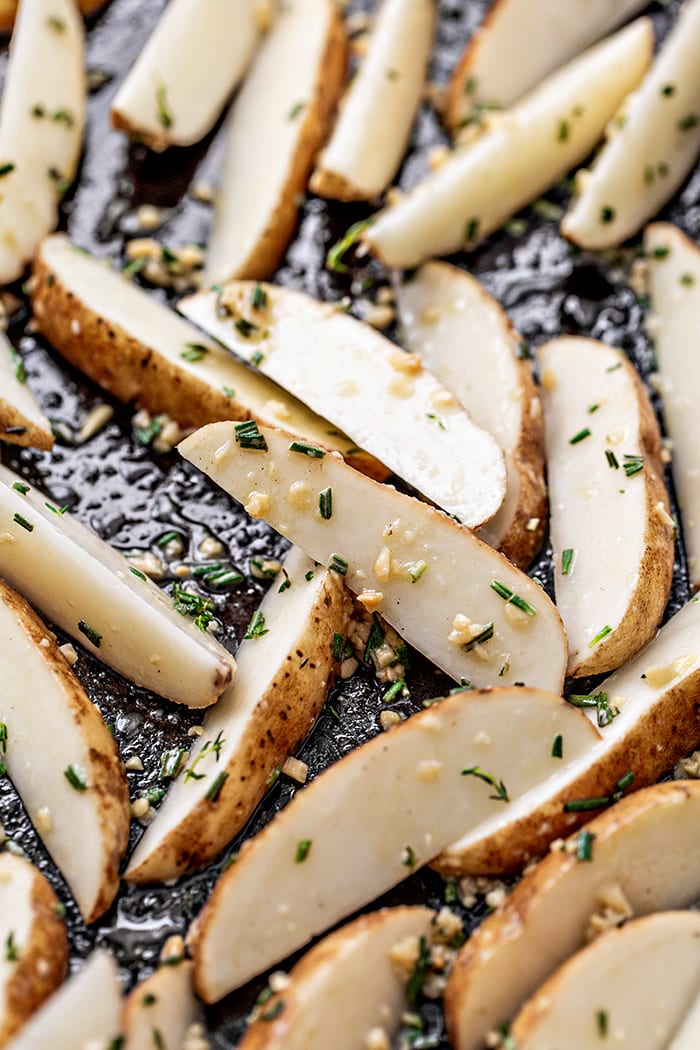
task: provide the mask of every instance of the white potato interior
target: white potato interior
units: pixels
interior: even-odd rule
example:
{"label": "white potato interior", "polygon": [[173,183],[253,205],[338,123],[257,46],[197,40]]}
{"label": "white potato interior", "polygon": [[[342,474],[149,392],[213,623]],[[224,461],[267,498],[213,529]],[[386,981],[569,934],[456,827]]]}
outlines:
{"label": "white potato interior", "polygon": [[[255,364],[266,375],[344,431],[356,442],[433,502],[472,528],[494,516],[505,495],[505,469],[501,450],[492,436],[476,426],[451,393],[431,374],[369,326],[310,296],[265,284],[267,303],[258,322],[261,338],[246,338],[236,326],[239,317],[218,312],[216,292],[202,292],[180,303],[179,308],[197,324],[236,353]],[[248,312],[257,285],[242,283],[225,288],[226,303],[236,296],[242,312]]]}
{"label": "white potato interior", "polygon": [[695,1050],[700,1044],[700,995],[698,993],[668,1047],[668,1050]]}
{"label": "white potato interior", "polygon": [[[15,948],[18,958],[22,958],[31,936],[35,915],[32,898],[35,880],[39,874],[27,862],[4,851],[0,856],[0,944],[4,948],[0,955],[0,1031],[8,1006],[6,992],[7,986],[12,979],[16,969],[16,961],[13,957],[12,952],[7,950],[9,944]],[[4,753],[1,757],[5,762]]]}
{"label": "white potato interior", "polygon": [[28,423],[41,429],[50,434],[51,430],[51,424],[41,410],[36,398],[24,379],[19,380],[18,375],[23,375],[20,366],[20,361],[4,333],[0,332],[0,400],[4,401],[21,415]]}
{"label": "white potato interior", "polygon": [[123,1050],[180,1050],[184,1047],[187,1030],[200,1016],[200,1008],[192,992],[192,963],[184,960],[175,965],[163,964],[148,978],[136,985],[125,1004],[123,1013],[122,1030],[124,1037]]}

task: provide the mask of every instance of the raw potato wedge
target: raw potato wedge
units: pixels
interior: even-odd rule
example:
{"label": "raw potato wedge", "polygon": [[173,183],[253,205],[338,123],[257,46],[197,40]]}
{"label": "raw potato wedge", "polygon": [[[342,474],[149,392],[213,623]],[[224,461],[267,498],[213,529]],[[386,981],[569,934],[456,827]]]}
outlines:
{"label": "raw potato wedge", "polygon": [[620,122],[613,122],[608,141],[596,159],[591,170],[580,171],[576,177],[577,196],[561,223],[561,233],[579,246],[589,249],[604,249],[619,245],[634,234],[667,203],[690,172],[700,152],[700,64],[697,60],[700,49],[700,0],[688,0],[652,68],[640,88],[624,102]]}
{"label": "raw potato wedge", "polygon": [[119,887],[119,868],[127,847],[130,819],[129,796],[126,774],[114,738],[58,649],[55,640],[23,599],[0,581],[0,722],[3,726],[1,758],[29,816],[74,896],[86,922],[93,922],[108,909]]}
{"label": "raw potato wedge", "polygon": [[125,1001],[122,1016],[123,1050],[180,1050],[184,1046],[187,1030],[200,1017],[200,1007],[193,995],[192,984],[192,962],[182,959],[178,962],[169,961],[160,967],[148,978],[136,985]]}
{"label": "raw potato wedge", "polygon": [[309,184],[313,193],[342,201],[371,200],[381,195],[393,179],[403,158],[423,92],[434,34],[436,13],[434,0],[384,0],[378,11],[367,51],[349,88],[331,137],[318,162]]}
{"label": "raw potato wedge", "polygon": [[273,273],[285,253],[295,227],[299,207],[317,151],[322,144],[344,82],[347,44],[342,18],[334,0],[291,0],[280,7],[274,26],[261,47],[252,68],[228,118],[228,139],[206,263],[206,283],[221,283],[233,278],[264,278]]}
{"label": "raw potato wedge", "polygon": [[49,420],[44,416],[34,396],[26,383],[26,377],[21,359],[5,335],[0,332],[0,438],[4,441],[26,447],[34,447],[49,451],[53,447],[54,439]]}
{"label": "raw potato wedge", "polygon": [[266,633],[242,641],[237,652],[238,672],[234,682],[205,717],[200,747],[192,750],[185,772],[174,782],[154,821],[150,824],[131,859],[125,875],[127,881],[141,882],[172,879],[203,866],[220,852],[242,828],[289,755],[294,754],[309,733],[327,697],[334,676],[333,641],[335,632],[345,638],[349,603],[338,575],[318,567],[298,549],[292,549],[284,564],[284,571],[265,596],[255,620]]}
{"label": "raw potato wedge", "polygon": [[11,1050],[71,1050],[89,1046],[111,1047],[119,1034],[121,1006],[121,995],[115,962],[105,950],[96,950],[85,962],[82,969],[57,991],[32,1018],[12,1044]]}
{"label": "raw potato wedge", "polygon": [[204,707],[215,702],[232,678],[236,661],[213,636],[176,611],[172,599],[146,577],[133,571],[127,559],[79,522],[50,503],[39,490],[30,487],[17,475],[0,465],[0,575],[55,623],[100,659],[138,685],[190,707]]}
{"label": "raw potato wedge", "polygon": [[332,454],[317,458],[296,450],[287,433],[266,429],[253,435],[253,448],[239,424],[218,423],[202,429],[180,444],[179,451],[239,501],[250,515],[261,518],[320,563],[338,572],[368,608],[379,611],[406,640],[456,680],[465,679],[477,686],[508,685],[518,682],[559,692],[563,683],[567,643],[558,613],[542,589],[469,530],[427,504],[363,477]]}
{"label": "raw potato wedge", "polygon": [[495,517],[480,530],[480,537],[499,550],[524,569],[539,550],[547,521],[547,502],[544,475],[544,438],[542,405],[529,362],[519,357],[523,343],[502,308],[471,275],[447,263],[429,262],[396,289],[399,317],[408,350],[419,353],[428,369],[458,398],[476,424],[493,435],[504,452],[506,468],[506,499]]}
{"label": "raw potato wedge", "polygon": [[[259,834],[244,844],[235,863],[223,873],[188,936],[195,964],[195,988],[205,1002],[213,1002],[285,957],[318,934],[390,889],[462,833],[542,780],[559,760],[551,756],[553,738],[563,732],[573,745],[569,761],[597,740],[597,732],[581,714],[554,695],[525,688],[457,693],[351,752],[313,781]],[[231,937],[245,930],[234,954],[230,949]],[[321,886],[332,886],[332,893],[318,892]]]}
{"label": "raw potato wedge", "polygon": [[[379,1026],[391,1036],[408,1004],[405,986],[391,960],[391,949],[408,938],[430,940],[436,914],[427,908],[403,906],[385,909],[363,916],[330,935],[312,949],[291,971],[289,986],[280,994],[266,1003],[258,1019],[252,1023],[240,1045],[240,1050],[329,1050],[355,1050],[366,1043],[368,1033]],[[283,1009],[269,1021],[266,1016],[279,1010],[278,1003],[283,1003]]]}
{"label": "raw potato wedge", "polygon": [[566,627],[569,643],[568,676],[583,676],[610,671],[631,659],[655,633],[668,601],[674,562],[674,528],[663,478],[660,431],[649,397],[632,365],[621,351],[591,339],[564,337],[540,346],[537,355],[543,391],[556,603]]}
{"label": "raw potato wedge", "polygon": [[668,1046],[668,1050],[695,1050],[700,1044],[700,995],[697,995],[678,1030]]}
{"label": "raw potato wedge", "polygon": [[1,852],[0,857],[0,943],[3,949],[0,959],[0,1047],[5,1047],[30,1016],[61,983],[66,973],[68,957],[68,946],[65,925],[57,913],[59,902],[45,877],[29,862],[9,852]]}
{"label": "raw potato wedge", "polygon": [[640,1050],[665,1050],[700,986],[700,914],[688,911],[672,911],[649,916],[607,932],[574,956],[550,977],[522,1009],[511,1028],[511,1034],[518,1050],[557,1050],[564,1045],[569,1050],[588,1050],[606,1039]]}
{"label": "raw potato wedge", "polygon": [[700,782],[680,781],[652,786],[623,800],[589,823],[586,830],[595,838],[587,840],[593,854],[590,862],[576,858],[582,841],[574,836],[572,849],[552,852],[526,874],[502,906],[489,916],[463,947],[452,970],[445,995],[445,1011],[451,1046],[456,1050],[480,1050],[488,1032],[515,1015],[521,1005],[559,965],[583,945],[588,935],[616,921],[663,910],[687,907],[700,896],[700,841],[696,833],[700,814]]}
{"label": "raw potato wedge", "polygon": [[[249,282],[233,282],[220,292],[201,292],[180,302],[179,309],[192,321],[315,411],[322,409],[325,417],[426,497],[467,526],[476,527],[493,517],[505,497],[505,468],[503,454],[493,437],[474,424],[452,393],[422,366],[420,359],[406,354],[374,329],[340,310],[297,291]],[[252,306],[262,296],[264,304]]]}
{"label": "raw potato wedge", "polygon": [[547,76],[646,6],[646,0],[620,0],[612,4],[607,0],[559,0],[554,4],[546,0],[493,0],[482,24],[468,42],[449,82],[443,116],[448,127],[455,132],[466,122],[472,112],[484,106],[509,107]]}
{"label": "raw potato wedge", "polygon": [[[19,0],[0,0],[0,32],[7,32],[11,30],[14,24]],[[77,5],[81,13],[85,16],[90,16],[106,5],[106,0],[77,0]]]}
{"label": "raw potato wedge", "polygon": [[[431,865],[446,875],[497,874],[518,870],[545,851],[553,839],[565,835],[590,815],[590,810],[567,812],[564,805],[574,800],[599,798],[616,793],[618,783],[632,771],[636,789],[651,784],[698,744],[697,698],[700,687],[700,604],[691,599],[659,632],[657,636],[635,659],[598,685],[591,697],[592,706],[584,708],[593,722],[600,723],[602,739],[564,772],[556,773],[511,807],[443,852]],[[562,752],[566,756],[567,742],[562,740]]]}
{"label": "raw potato wedge", "polygon": [[382,481],[390,472],[361,450],[351,447],[352,443],[274,383],[242,365],[214,343],[202,339],[201,333],[109,266],[72,245],[64,235],[54,235],[42,242],[35,260],[31,303],[39,330],[67,360],[121,401],[134,401],[154,414],[165,412],[186,428],[224,419],[257,419],[270,426],[283,425],[299,438],[340,450],[352,465]]}
{"label": "raw potato wedge", "polygon": [[363,240],[381,261],[392,268],[414,268],[427,258],[472,248],[504,223],[509,217],[563,178],[566,173],[588,156],[626,95],[638,85],[650,63],[653,46],[652,23],[647,19],[641,19],[594,47],[551,76],[510,110],[493,118],[474,142],[458,149],[443,165],[416,186],[408,195],[380,213],[363,234]]}
{"label": "raw potato wedge", "polygon": [[180,0],[171,0],[112,102],[111,117],[113,127],[141,137],[149,148],[160,152],[173,145],[188,146],[201,140],[212,127],[232,92],[243,76],[256,48],[260,34],[259,20],[256,16],[256,0]]}
{"label": "raw potato wedge", "polygon": [[648,323],[656,349],[659,369],[658,388],[662,396],[665,427],[673,443],[672,471],[679,507],[690,581],[694,590],[700,587],[700,490],[697,483],[697,451],[700,446],[700,413],[696,410],[700,400],[700,370],[697,366],[697,346],[700,335],[700,250],[684,233],[670,223],[656,223],[647,227],[644,241],[645,253],[649,261],[649,289],[653,314]]}
{"label": "raw potato wedge", "polygon": [[23,0],[11,41],[10,56],[2,99],[2,117],[0,121],[0,164],[6,172],[0,180],[0,284],[9,283],[20,276],[39,243],[56,225],[59,198],[75,176],[82,145],[86,105],[86,83],[84,67],[84,28],[73,0]]}

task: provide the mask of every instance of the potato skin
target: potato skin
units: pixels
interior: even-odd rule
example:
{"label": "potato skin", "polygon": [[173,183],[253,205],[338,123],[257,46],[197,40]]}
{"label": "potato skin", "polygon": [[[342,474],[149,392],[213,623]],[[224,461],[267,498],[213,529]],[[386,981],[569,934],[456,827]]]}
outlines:
{"label": "potato skin", "polygon": [[60,908],[58,899],[45,877],[27,861],[13,854],[2,854],[2,866],[32,869],[31,905],[33,919],[27,943],[4,989],[4,1003],[0,1002],[0,1048],[5,1047],[30,1017],[62,982],[67,972],[68,944],[65,923],[59,916]]}
{"label": "potato skin", "polygon": [[450,77],[445,93],[445,99],[442,114],[443,123],[454,136],[464,122],[465,116],[471,107],[465,107],[466,87],[480,50],[482,34],[489,32],[491,21],[498,21],[499,9],[508,0],[492,0],[478,29],[468,41]]}
{"label": "potato skin", "polygon": [[[52,450],[54,443],[54,438],[53,434],[29,420],[10,403],[0,396],[0,440],[22,447],[30,447],[48,451]],[[6,433],[11,428],[24,428],[24,433]]]}
{"label": "potato skin", "polygon": [[350,604],[336,574],[329,573],[312,613],[268,691],[261,697],[235,754],[222,770],[229,774],[215,802],[202,799],[173,830],[156,851],[137,868],[127,872],[126,881],[138,883],[175,878],[199,869],[215,858],[241,829],[268,788],[269,775],[298,749],[309,733],[325,702],[337,670],[332,652],[333,633],[346,634]]}

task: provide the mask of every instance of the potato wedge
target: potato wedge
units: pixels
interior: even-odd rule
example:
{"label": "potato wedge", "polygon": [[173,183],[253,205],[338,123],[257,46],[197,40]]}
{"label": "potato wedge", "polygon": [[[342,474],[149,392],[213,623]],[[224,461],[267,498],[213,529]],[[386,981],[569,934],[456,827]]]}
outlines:
{"label": "potato wedge", "polygon": [[639,84],[651,61],[653,45],[652,25],[648,19],[641,19],[600,43],[548,78],[510,110],[491,119],[476,141],[457,150],[440,168],[419,183],[408,195],[378,214],[373,224],[363,233],[363,240],[381,261],[393,268],[413,268],[428,258],[474,247],[522,207],[547,190],[589,155],[625,96]]}
{"label": "potato wedge", "polygon": [[430,262],[397,288],[397,301],[400,321],[408,350],[419,353],[430,371],[452,391],[477,424],[493,435],[504,452],[506,468],[506,498],[499,512],[480,531],[480,537],[498,549],[519,566],[525,568],[540,548],[547,521],[547,502],[544,475],[544,439],[542,403],[528,362],[519,357],[523,343],[502,308],[471,275],[447,263]]}
{"label": "potato wedge", "polygon": [[5,1047],[32,1014],[63,981],[67,968],[68,946],[65,925],[58,913],[59,902],[45,877],[29,862],[9,852],[1,852],[0,857],[0,943],[3,947],[0,963],[0,1047]]}
{"label": "potato wedge", "polygon": [[187,1030],[200,1016],[200,1007],[193,995],[192,984],[192,963],[182,958],[177,962],[169,961],[136,986],[125,1000],[122,1015],[123,1050],[180,1050],[184,1047]]}
{"label": "potato wedge", "polygon": [[[249,362],[314,411],[323,410],[324,416],[426,497],[469,527],[481,525],[495,514],[505,497],[505,466],[502,452],[493,437],[475,425],[453,395],[414,357],[410,357],[370,326],[308,295],[272,285],[233,281],[220,291],[199,292],[178,303],[182,313],[218,341]],[[252,304],[262,296],[265,302],[257,307]]]}
{"label": "potato wedge", "polygon": [[[551,853],[527,873],[502,906],[489,916],[462,948],[451,973],[445,995],[446,1020],[453,1050],[479,1050],[488,1032],[514,1015],[520,1006],[560,964],[583,945],[588,934],[628,917],[687,906],[700,896],[700,841],[696,833],[700,810],[700,782],[678,781],[650,787],[624,799],[586,825],[587,838],[572,837],[569,848]],[[592,861],[577,859],[591,848]]]}
{"label": "potato wedge", "polygon": [[668,1046],[668,1050],[695,1050],[700,1043],[700,995],[697,995],[677,1031]]}
{"label": "potato wedge", "polygon": [[[391,733],[369,741],[327,769],[291,801],[264,830],[243,846],[236,862],[223,873],[188,936],[195,964],[195,988],[206,1003],[215,1001],[308,942],[313,937],[394,886],[464,832],[542,780],[559,761],[570,761],[589,747],[598,733],[580,713],[552,694],[518,688],[459,693],[396,726]],[[572,742],[570,756],[562,760],[552,757],[552,742],[560,732]],[[231,935],[246,930],[234,953],[230,952]],[[317,888],[333,884],[332,893],[319,893]],[[525,736],[529,747],[520,746]]]}
{"label": "potato wedge", "polygon": [[283,425],[299,438],[340,450],[352,465],[382,481],[390,471],[362,451],[275,384],[242,365],[214,343],[202,339],[200,332],[105,264],[74,246],[64,235],[54,235],[41,243],[34,265],[32,305],[39,330],[67,360],[120,400],[139,404],[154,414],[165,412],[187,428],[223,419],[257,419],[269,425]]}
{"label": "potato wedge", "polygon": [[40,241],[56,226],[58,200],[75,175],[81,150],[86,106],[86,84],[83,60],[84,28],[73,0],[23,0],[11,42],[10,56],[2,99],[2,118],[0,122],[0,162],[3,174],[0,184],[0,284],[19,278]]}
{"label": "potato wedge", "polygon": [[309,183],[312,193],[342,201],[375,199],[384,192],[394,177],[404,156],[423,92],[435,28],[436,13],[434,0],[384,0],[377,13],[367,51],[343,101],[339,117]]}
{"label": "potato wedge", "polygon": [[96,950],[88,957],[81,970],[56,992],[32,1018],[12,1043],[12,1050],[45,1050],[50,1046],[52,1050],[74,1050],[92,1045],[111,1047],[119,1034],[121,1005],[121,995],[115,962],[105,950]]}
{"label": "potato wedge", "polygon": [[279,995],[269,1001],[248,1030],[240,1045],[241,1050],[329,1050],[353,1050],[366,1044],[368,1033],[374,1028],[381,1028],[390,1036],[398,1025],[402,1011],[409,1007],[405,985],[391,960],[391,949],[407,938],[430,940],[436,914],[426,907],[402,907],[383,909],[355,920],[325,938],[302,958],[291,971],[289,986]]}
{"label": "potato wedge", "polygon": [[190,707],[204,707],[214,702],[231,680],[236,666],[232,655],[206,631],[206,622],[199,628],[194,621],[176,611],[172,599],[146,577],[132,569],[127,559],[86,527],[49,502],[39,490],[30,487],[17,475],[0,465],[0,575],[40,609],[51,620],[114,669],[137,684]]}
{"label": "potato wedge", "polygon": [[193,749],[185,772],[174,782],[154,821],[149,825],[129,863],[125,879],[136,882],[172,879],[198,868],[214,858],[241,829],[289,756],[295,752],[309,733],[327,697],[334,675],[333,640],[336,633],[345,638],[348,615],[347,595],[337,575],[319,567],[299,550],[293,548],[284,563],[284,574],[271,587],[254,617],[258,627],[250,638],[243,640],[237,652],[238,672],[234,682],[205,717],[200,748]]}
{"label": "potato wedge", "polygon": [[57,647],[55,640],[23,599],[0,581],[0,688],[1,758],[29,816],[71,890],[86,922],[93,922],[109,907],[119,887],[119,866],[126,850],[130,821],[129,795],[126,774],[113,737]]}
{"label": "potato wedge", "polygon": [[663,478],[660,431],[649,397],[626,354],[599,341],[565,336],[539,347],[537,355],[543,390],[551,519],[550,532],[554,551],[556,604],[566,627],[569,643],[568,675],[576,677],[610,671],[628,661],[655,634],[668,600],[674,564],[674,528]]}
{"label": "potato wedge", "polygon": [[317,458],[304,453],[284,432],[265,428],[248,435],[234,424],[218,423],[202,429],[179,444],[180,452],[244,505],[250,515],[262,518],[319,562],[344,576],[347,585],[379,611],[403,637],[456,680],[465,679],[477,686],[523,684],[561,691],[567,642],[556,609],[541,588],[469,530],[427,504],[363,477],[332,454]]}
{"label": "potato wedge", "polygon": [[344,82],[347,46],[343,21],[334,0],[294,0],[281,6],[274,26],[261,47],[252,68],[228,118],[227,145],[206,264],[207,283],[221,283],[233,278],[263,278],[272,275],[285,253],[295,227],[299,207],[317,151],[322,144]]}
{"label": "potato wedge", "polygon": [[[19,0],[0,0],[0,32],[9,32],[13,26],[15,21]],[[106,5],[107,0],[77,0],[77,5],[81,13],[85,16],[90,16]]]}
{"label": "potato wedge", "polygon": [[619,245],[634,234],[670,200],[694,165],[700,152],[700,63],[696,60],[700,49],[700,0],[690,0],[682,7],[679,17],[652,68],[637,92],[624,103],[620,120],[614,121],[606,145],[596,158],[591,170],[580,171],[576,177],[577,195],[561,223],[561,233],[579,246],[590,249],[603,249]]}
{"label": "potato wedge", "polygon": [[49,450],[53,447],[54,439],[49,420],[45,417],[26,382],[26,376],[21,359],[5,335],[0,331],[0,440],[26,447],[33,447]]}
{"label": "potato wedge", "polygon": [[608,1038],[639,1050],[665,1050],[700,986],[700,915],[689,911],[671,911],[648,916],[606,933],[571,958],[550,977],[520,1011],[511,1029],[511,1035],[519,1050],[556,1050],[563,1045],[569,1050],[587,1050]]}
{"label": "potato wedge", "polygon": [[482,107],[509,107],[551,73],[646,6],[646,0],[619,0],[614,5],[605,0],[559,0],[556,4],[541,0],[493,0],[481,25],[469,41],[449,81],[443,117],[449,129],[456,132],[475,110],[479,112]]}
{"label": "potato wedge", "polygon": [[[637,657],[598,685],[593,693],[576,700],[589,705],[582,708],[600,728],[603,739],[564,772],[554,775],[502,813],[443,852],[431,865],[446,875],[497,874],[518,870],[545,851],[553,839],[567,834],[591,814],[589,809],[566,811],[571,800],[594,799],[614,795],[633,773],[635,789],[649,785],[698,744],[697,697],[700,686],[700,604],[691,599],[661,630]],[[566,740],[561,747],[566,754]]]}
{"label": "potato wedge", "polygon": [[653,314],[649,321],[649,329],[654,338],[659,368],[658,388],[662,396],[665,427],[673,443],[672,471],[679,507],[690,582],[695,591],[700,585],[700,494],[697,483],[697,450],[700,445],[700,414],[695,410],[700,401],[700,371],[696,366],[697,333],[700,328],[700,249],[680,229],[668,223],[655,223],[646,228],[644,241],[645,253],[649,261],[649,289]]}
{"label": "potato wedge", "polygon": [[164,10],[154,30],[117,93],[111,108],[112,127],[140,137],[150,149],[162,151],[172,145],[189,146],[201,140],[213,126],[229,97],[245,73],[259,40],[260,27],[255,0],[208,0],[204,7],[199,0],[172,0]]}

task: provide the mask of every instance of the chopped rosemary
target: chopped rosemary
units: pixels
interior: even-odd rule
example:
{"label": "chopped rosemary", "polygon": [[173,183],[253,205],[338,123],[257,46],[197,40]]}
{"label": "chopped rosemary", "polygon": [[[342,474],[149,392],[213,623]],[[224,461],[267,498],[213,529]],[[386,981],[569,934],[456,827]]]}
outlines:
{"label": "chopped rosemary", "polygon": [[66,24],[63,19],[55,15],[49,15],[46,20],[47,26],[55,32],[58,33],[63,33],[66,28]]}
{"label": "chopped rosemary", "polygon": [[606,459],[609,467],[615,469],[619,469],[619,463],[615,454],[612,450],[606,448],[605,453]]}
{"label": "chopped rosemary", "polygon": [[250,362],[256,367],[260,366],[264,359],[264,354],[259,350],[255,350],[251,355]]}
{"label": "chopped rosemary", "polygon": [[278,593],[282,593],[291,587],[291,581],[285,569],[282,567],[282,571],[284,578],[279,588],[278,589]]}
{"label": "chopped rosemary", "polygon": [[694,113],[689,113],[678,121],[678,129],[682,131],[689,130],[697,126],[700,118]]}
{"label": "chopped rosemary", "polygon": [[173,598],[174,608],[180,615],[193,617],[195,626],[204,633],[213,618],[212,605],[212,600],[190,591],[186,590],[181,581],[177,580],[173,587]]}
{"label": "chopped rosemary", "polygon": [[466,223],[464,238],[466,244],[469,244],[477,238],[480,225],[480,221],[478,217],[473,217]]}
{"label": "chopped rosemary", "polygon": [[35,526],[31,523],[19,513],[15,513],[13,517],[13,521],[29,532],[32,532]]}
{"label": "chopped rosemary", "polygon": [[596,1014],[596,1021],[599,1038],[607,1038],[608,1032],[608,1013],[603,1010],[598,1010]]}
{"label": "chopped rosemary", "polygon": [[186,343],[187,349],[180,354],[181,358],[188,362],[195,363],[200,361],[207,355],[209,351],[207,347],[201,344],[195,343]]}
{"label": "chopped rosemary", "polygon": [[268,297],[267,292],[263,289],[259,283],[256,283],[251,300],[252,307],[257,310],[266,309],[268,302]]}
{"label": "chopped rosemary", "polygon": [[15,482],[12,486],[13,489],[22,495],[26,495],[30,490],[30,486],[26,484],[19,482]]}
{"label": "chopped rosemary", "polygon": [[7,727],[5,723],[0,722],[0,749],[4,755],[7,750],[8,732]]}
{"label": "chopped rosemary", "polygon": [[391,684],[382,697],[382,701],[387,704],[391,703],[401,695],[406,689],[406,684],[403,679],[399,679]]}
{"label": "chopped rosemary", "polygon": [[235,391],[232,387],[224,386],[222,389],[223,394],[228,398],[233,398],[235,395]]}
{"label": "chopped rosemary", "polygon": [[494,623],[492,621],[484,627],[482,631],[469,641],[462,646],[463,650],[468,652],[472,650],[476,645],[485,643],[493,637],[494,631]]}
{"label": "chopped rosemary", "polygon": [[607,692],[601,691],[594,694],[571,694],[568,698],[568,702],[573,706],[580,708],[595,708],[597,715],[597,723],[600,728],[604,727],[610,724],[619,714],[619,709],[610,705]]}
{"label": "chopped rosemary", "polygon": [[288,121],[292,121],[296,119],[300,114],[306,106],[306,103],[302,101],[297,101],[292,107],[289,112],[287,117]]}
{"label": "chopped rosemary", "polygon": [[557,734],[554,739],[551,751],[551,757],[559,759],[563,759],[563,738],[562,734]]}
{"label": "chopped rosemary", "polygon": [[404,853],[402,861],[402,865],[410,869],[415,868],[417,861],[415,853],[413,849],[410,845],[404,846]]}
{"label": "chopped rosemary", "polygon": [[10,355],[12,360],[15,365],[15,378],[18,383],[24,384],[26,381],[26,370],[23,361],[14,347],[10,347]]}
{"label": "chopped rosemary", "polygon": [[564,812],[585,812],[601,808],[610,804],[610,796],[601,796],[569,801],[564,804]]}
{"label": "chopped rosemary", "polygon": [[384,641],[385,633],[376,614],[373,617],[373,622],[363,655],[363,661],[368,664],[371,659],[371,653],[380,648]]}
{"label": "chopped rosemary", "polygon": [[270,773],[266,779],[265,784],[266,787],[272,787],[276,783],[280,776],[282,771],[280,765],[276,765]]}
{"label": "chopped rosemary", "polygon": [[371,224],[372,219],[365,219],[351,225],[342,238],[331,247],[326,256],[326,268],[331,271],[342,274],[349,273],[349,268],[343,260],[348,251],[357,243],[365,229]]}
{"label": "chopped rosemary", "polygon": [[348,562],[336,553],[332,553],[328,567],[330,571],[333,571],[344,577],[347,575],[348,567]]}
{"label": "chopped rosemary", "polygon": [[307,858],[312,846],[312,840],[308,839],[303,839],[298,842],[295,857],[295,863],[303,863]]}
{"label": "chopped rosemary", "polygon": [[462,770],[461,776],[474,776],[488,784],[495,789],[496,795],[490,795],[489,798],[497,801],[508,802],[510,801],[508,794],[503,781],[497,781],[495,777],[478,766]]}
{"label": "chopped rosemary", "polygon": [[13,931],[10,931],[7,936],[5,943],[5,958],[7,962],[18,962],[20,957],[18,949],[14,941],[14,935]]}
{"label": "chopped rosemary", "polygon": [[415,1004],[419,996],[430,966],[431,956],[429,944],[425,936],[421,936],[419,942],[419,950],[418,957],[411,975],[406,985],[406,995],[410,1004]]}
{"label": "chopped rosemary", "polygon": [[156,546],[163,548],[175,540],[179,540],[182,534],[175,530],[171,530],[160,537],[156,541]]}
{"label": "chopped rosemary", "polygon": [[568,140],[570,131],[569,121],[564,120],[559,123],[557,133],[557,137],[558,141],[564,142]]}
{"label": "chopped rosemary", "polygon": [[221,750],[226,741],[222,736],[222,731],[219,731],[214,741],[207,741],[202,748],[189,767],[184,770],[184,782],[186,783],[191,779],[198,780],[202,779],[206,775],[197,772],[196,768],[199,762],[206,756],[211,754],[215,754],[215,761],[218,762]]}
{"label": "chopped rosemary", "polygon": [[496,580],[492,580],[490,584],[491,589],[495,591],[497,595],[531,617],[536,615],[537,611],[524,599],[510,590],[507,586]]}
{"label": "chopped rosemary", "polygon": [[251,640],[258,639],[270,632],[265,626],[265,619],[264,615],[260,610],[256,610],[253,614],[245,634],[244,635],[244,640]]}
{"label": "chopped rosemary", "polygon": [[131,574],[144,581],[147,579],[146,575],[135,567],[130,567]]}
{"label": "chopped rosemary", "polygon": [[624,459],[623,468],[626,476],[631,477],[637,474],[643,470],[644,461],[643,457],[637,454],[625,454]]}
{"label": "chopped rosemary", "polygon": [[338,632],[334,632],[331,647],[333,658],[336,660],[342,660],[345,642],[342,634]]}
{"label": "chopped rosemary", "polygon": [[100,647],[102,638],[103,636],[86,622],[84,620],[80,620],[77,625],[79,630],[96,648]]}
{"label": "chopped rosemary", "polygon": [[179,774],[183,760],[185,756],[185,750],[180,747],[175,747],[162,752],[159,773],[159,779],[174,779]]}
{"label": "chopped rosemary", "polygon": [[670,253],[671,249],[668,245],[659,245],[652,250],[650,254],[652,258],[658,259],[662,259],[667,257]]}
{"label": "chopped rosemary", "polygon": [[320,459],[324,458],[326,454],[326,450],[295,440],[290,443],[289,447],[289,451],[305,455],[313,459]]}
{"label": "chopped rosemary", "polygon": [[574,556],[574,549],[568,548],[562,552],[562,558],[561,569],[562,575],[569,575],[573,564]]}
{"label": "chopped rosemary", "polygon": [[268,447],[265,439],[258,429],[257,422],[253,419],[236,424],[234,429],[235,441],[242,449],[246,449],[262,451],[267,451]]}
{"label": "chopped rosemary", "polygon": [[633,783],[634,779],[634,773],[630,770],[622,776],[616,783],[616,787],[618,791],[622,792]]}
{"label": "chopped rosemary", "polygon": [[65,124],[67,128],[72,128],[75,123],[75,118],[73,112],[65,108],[60,108],[54,111],[51,118],[53,122]]}
{"label": "chopped rosemary", "polygon": [[413,564],[409,572],[413,584],[420,579],[427,569],[428,567],[427,563],[423,560]]}
{"label": "chopped rosemary", "polygon": [[577,834],[576,843],[576,856],[578,861],[589,862],[593,860],[593,842],[596,836],[588,830],[584,829]]}
{"label": "chopped rosemary", "polygon": [[258,329],[257,325],[241,317],[234,322],[234,327],[243,338],[250,339],[251,337]]}
{"label": "chopped rosemary", "polygon": [[691,273],[685,272],[680,276],[679,281],[680,284],[686,286],[690,286],[694,285],[695,281],[694,277]]}
{"label": "chopped rosemary", "polygon": [[612,627],[606,624],[594,637],[588,644],[588,648],[592,648],[612,632]]}
{"label": "chopped rosemary", "polygon": [[64,776],[72,788],[78,791],[82,792],[87,790],[87,784],[78,773],[73,765],[71,763],[64,771]]}
{"label": "chopped rosemary", "polygon": [[210,788],[206,793],[205,798],[212,803],[216,802],[225,783],[229,776],[228,772],[222,771],[215,778]]}
{"label": "chopped rosemary", "polygon": [[285,1003],[283,1000],[279,999],[265,1010],[260,1013],[260,1019],[266,1022],[269,1022],[281,1015],[285,1008]]}
{"label": "chopped rosemary", "polygon": [[319,512],[322,519],[329,520],[332,516],[332,489],[329,487],[319,492]]}
{"label": "chopped rosemary", "polygon": [[166,130],[171,129],[173,122],[173,118],[168,104],[167,93],[167,89],[164,83],[160,82],[156,87],[156,103],[159,121],[162,127]]}
{"label": "chopped rosemary", "polygon": [[579,443],[592,434],[590,430],[587,426],[581,430],[576,434],[569,439],[569,445],[575,445]]}
{"label": "chopped rosemary", "polygon": [[612,207],[608,206],[602,206],[600,213],[600,221],[604,224],[608,224],[614,221],[615,217],[615,211]]}
{"label": "chopped rosemary", "polygon": [[0,165],[0,177],[4,177],[8,175],[15,170],[15,164],[10,162]]}

